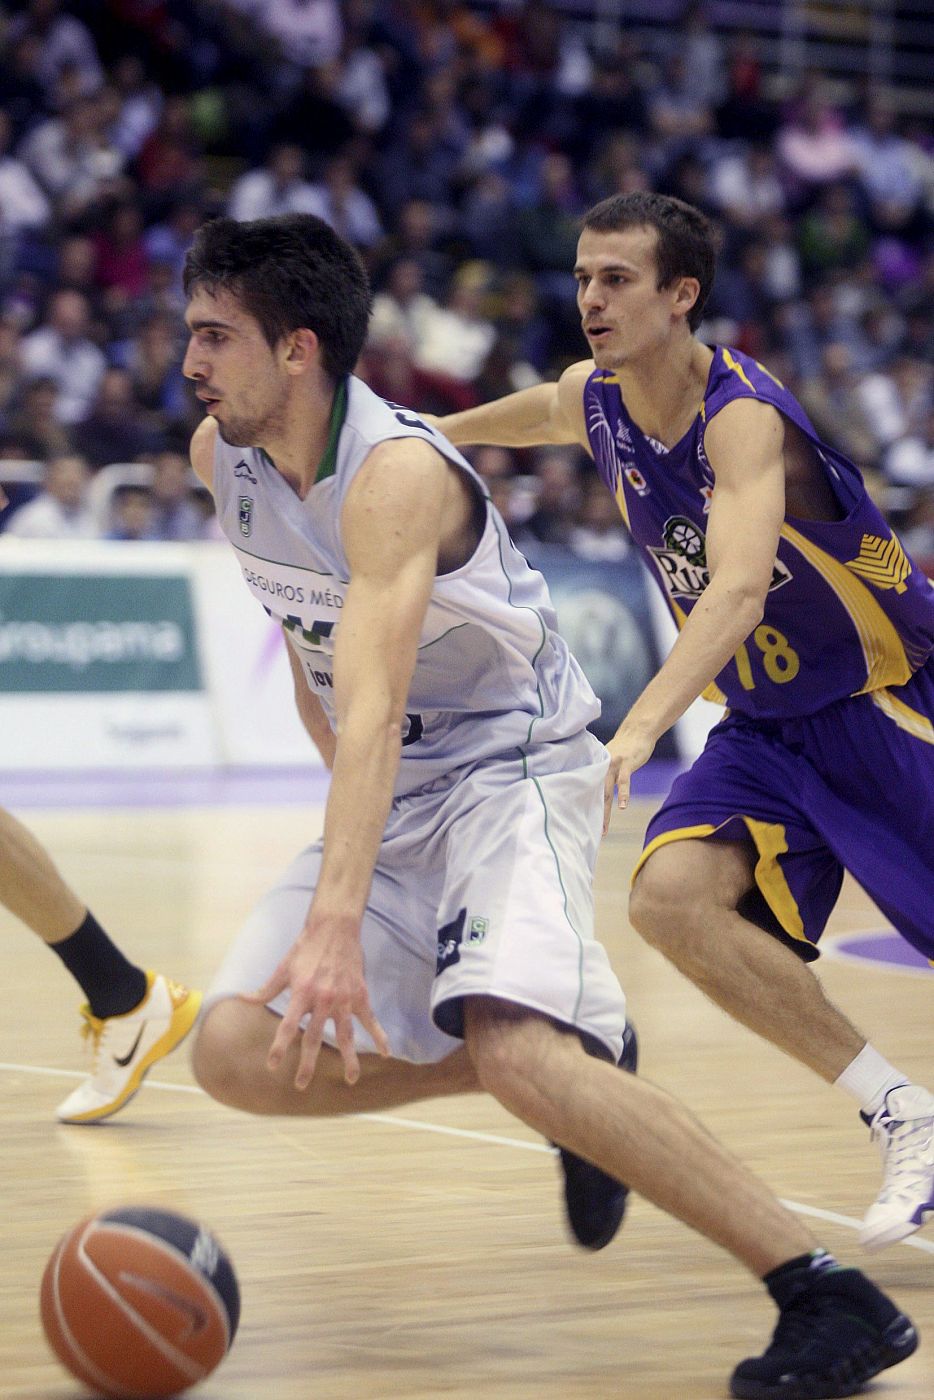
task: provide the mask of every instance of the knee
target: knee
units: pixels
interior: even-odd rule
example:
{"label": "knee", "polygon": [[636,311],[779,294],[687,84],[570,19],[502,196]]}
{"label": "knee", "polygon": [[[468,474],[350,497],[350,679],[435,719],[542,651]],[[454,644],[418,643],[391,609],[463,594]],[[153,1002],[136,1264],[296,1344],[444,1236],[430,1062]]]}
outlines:
{"label": "knee", "polygon": [[684,935],[691,920],[691,911],[697,907],[696,892],[692,892],[685,883],[672,880],[666,872],[666,863],[660,865],[651,857],[637,875],[629,899],[629,919],[634,929],[651,945],[665,952],[673,948]]}
{"label": "knee", "polygon": [[542,1069],[556,1035],[555,1028],[547,1020],[524,1008],[490,998],[473,997],[465,1005],[465,1044],[480,1088],[501,1100],[510,1101],[515,1086],[526,1086]]}
{"label": "knee", "polygon": [[199,1024],[191,1053],[192,1070],[197,1083],[209,1096],[231,1107],[245,1107],[243,1088],[244,1046],[236,1024],[236,1003],[224,1001],[218,1003],[209,1010]]}

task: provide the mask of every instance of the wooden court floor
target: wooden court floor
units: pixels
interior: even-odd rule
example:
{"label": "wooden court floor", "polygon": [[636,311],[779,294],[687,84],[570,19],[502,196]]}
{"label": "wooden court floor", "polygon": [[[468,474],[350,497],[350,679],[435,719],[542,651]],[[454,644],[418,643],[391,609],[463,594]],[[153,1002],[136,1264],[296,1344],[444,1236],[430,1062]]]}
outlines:
{"label": "wooden court floor", "polygon": [[[593,1257],[572,1249],[565,1237],[555,1159],[532,1134],[482,1095],[424,1104],[403,1112],[331,1122],[250,1119],[209,1102],[193,1085],[184,1050],[160,1066],[126,1112],[100,1128],[59,1127],[52,1114],[82,1065],[74,987],[37,939],[0,910],[6,986],[0,1005],[0,1127],[3,1143],[3,1266],[0,1272],[0,1396],[7,1400],[67,1400],[80,1394],[47,1351],[38,1323],[37,1292],[45,1260],[61,1233],[94,1209],[125,1203],[157,1203],[203,1219],[221,1236],[238,1268],[243,1298],[241,1331],[224,1365],[195,1393],[207,1400],[603,1400],[716,1400],[737,1360],[763,1349],[775,1315],[764,1292],[733,1260],[641,1200],[632,1202],[624,1231],[609,1249]],[[711,1129],[811,1221],[820,1240],[847,1262],[861,1262],[854,1228],[879,1185],[876,1157],[852,1104],[728,1019],[633,935],[625,919],[625,889],[650,807],[642,803],[616,821],[599,859],[599,922],[640,1032],[643,1072],[687,1101]],[[316,808],[250,808],[20,812],[100,918],[139,961],[203,985],[253,900],[321,824]],[[828,989],[888,1056],[923,1082],[934,1083],[931,1022],[932,974],[900,972],[825,957],[820,973]],[[934,1394],[934,1229],[920,1247],[899,1246],[866,1262],[868,1270],[915,1319],[924,1339],[917,1355],[871,1387],[880,1400],[929,1400]],[[884,926],[858,889],[848,885],[834,917],[833,934]]]}

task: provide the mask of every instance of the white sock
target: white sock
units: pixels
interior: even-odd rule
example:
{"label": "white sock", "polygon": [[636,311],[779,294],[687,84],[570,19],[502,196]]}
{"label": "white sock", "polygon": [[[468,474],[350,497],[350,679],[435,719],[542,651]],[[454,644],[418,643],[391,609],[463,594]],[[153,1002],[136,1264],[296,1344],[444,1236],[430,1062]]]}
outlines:
{"label": "white sock", "polygon": [[897,1070],[868,1043],[834,1082],[835,1087],[841,1088],[858,1102],[864,1114],[871,1118],[882,1108],[889,1090],[910,1083],[908,1077]]}

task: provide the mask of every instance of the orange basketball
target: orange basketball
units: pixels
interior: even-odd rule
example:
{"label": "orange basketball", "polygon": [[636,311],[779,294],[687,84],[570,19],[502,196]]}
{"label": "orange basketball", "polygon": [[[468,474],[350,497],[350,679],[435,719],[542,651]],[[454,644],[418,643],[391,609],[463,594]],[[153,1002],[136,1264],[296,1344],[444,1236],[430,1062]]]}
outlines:
{"label": "orange basketball", "polygon": [[199,1223],[163,1209],[127,1207],[102,1213],[80,1222],[61,1239],[46,1266],[40,1292],[41,1319],[49,1344],[68,1371],[98,1394],[120,1400],[149,1400],[176,1395],[210,1375],[230,1348],[238,1325],[240,1304],[238,1282],[229,1258],[214,1236]]}

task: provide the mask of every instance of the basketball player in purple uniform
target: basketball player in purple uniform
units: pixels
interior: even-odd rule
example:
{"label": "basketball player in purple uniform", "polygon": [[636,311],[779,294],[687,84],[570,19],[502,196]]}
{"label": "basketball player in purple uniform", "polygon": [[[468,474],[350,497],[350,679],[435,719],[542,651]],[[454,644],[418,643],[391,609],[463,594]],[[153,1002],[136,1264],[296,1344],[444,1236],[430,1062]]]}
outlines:
{"label": "basketball player in purple uniform", "polygon": [[885,1060],[829,1001],[808,967],[848,869],[908,942],[934,960],[934,592],[867,495],[857,468],[818,436],[796,400],[767,369],[736,349],[710,348],[694,336],[715,271],[714,233],[702,213],[676,199],[643,193],[608,198],[584,216],[575,272],[580,315],[594,359],[573,365],[561,378],[437,422],[451,442],[521,446],[578,443],[591,454],[680,629],[676,644],[610,742],[605,812],[627,803],[631,774],[649,758],[658,739],[701,694],[728,707],[691,770],[679,778],[650,824],[633,880],[630,914],[633,925],[729,1013],[854,1097],[883,1155],[884,1182],[863,1223],[861,1241],[878,1249],[914,1233],[934,1210],[934,1097]]}

